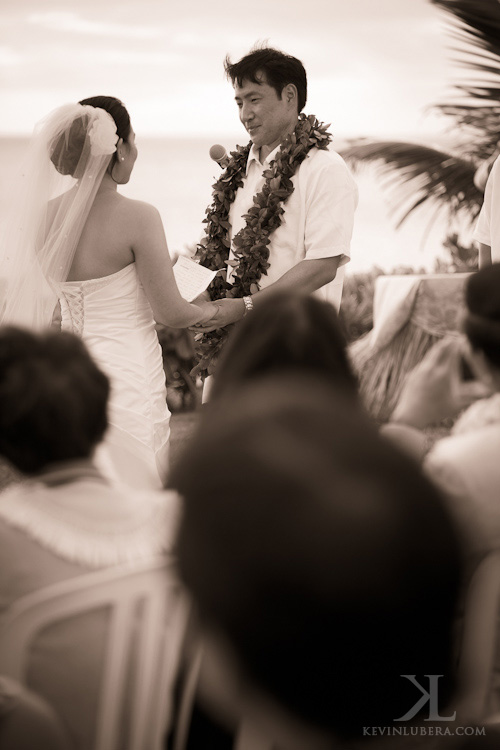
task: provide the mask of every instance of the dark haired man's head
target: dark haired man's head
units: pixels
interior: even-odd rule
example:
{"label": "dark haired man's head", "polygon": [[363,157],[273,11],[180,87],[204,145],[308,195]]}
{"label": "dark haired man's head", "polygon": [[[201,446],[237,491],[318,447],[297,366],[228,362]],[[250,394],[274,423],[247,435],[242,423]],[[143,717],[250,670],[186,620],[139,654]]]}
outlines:
{"label": "dark haired man's head", "polygon": [[240,119],[250,136],[255,147],[267,150],[261,156],[261,161],[293,131],[296,125],[298,114],[306,103],[307,87],[306,74],[302,63],[295,58],[273,49],[263,48],[254,51],[233,65],[227,57],[225,63],[226,73],[233,83]]}
{"label": "dark haired man's head", "polygon": [[234,85],[242,86],[244,81],[260,84],[263,80],[275,90],[277,96],[281,99],[283,91],[287,84],[292,84],[297,88],[298,98],[297,102],[299,114],[303,109],[307,100],[307,76],[302,62],[296,58],[273,48],[262,47],[254,50],[235,63],[231,63],[228,56],[225,60],[225,70],[228,77]]}
{"label": "dark haired man's head", "polygon": [[212,392],[213,397],[223,394],[227,390],[255,377],[273,373],[311,372],[326,378],[336,387],[353,397],[357,396],[357,382],[347,355],[346,340],[336,311],[332,305],[311,295],[305,295],[294,292],[278,292],[264,300],[238,324],[232,333],[219,362]]}
{"label": "dark haired man's head", "polygon": [[495,368],[500,369],[500,263],[495,263],[480,270],[468,278],[466,286],[466,301],[467,313],[464,324],[465,332],[473,349],[482,352],[489,363]]}
{"label": "dark haired man's head", "polygon": [[388,726],[411,710],[421,694],[403,675],[415,675],[425,685],[425,675],[440,675],[440,698],[444,706],[454,686],[452,631],[461,576],[461,553],[455,530],[439,494],[413,462],[382,439],[360,410],[319,378],[274,376],[251,382],[208,405],[199,430],[171,474],[171,484],[184,496],[184,513],[177,545],[181,575],[193,594],[208,630],[220,633],[229,642],[249,683],[280,704],[289,714],[334,737],[353,738],[362,736],[364,726]]}
{"label": "dark haired man's head", "polygon": [[51,463],[90,457],[94,449],[102,438],[107,427],[107,402],[109,394],[109,381],[90,357],[82,341],[74,335],[64,332],[37,334],[11,327],[0,330],[0,453],[24,474],[35,474]]}

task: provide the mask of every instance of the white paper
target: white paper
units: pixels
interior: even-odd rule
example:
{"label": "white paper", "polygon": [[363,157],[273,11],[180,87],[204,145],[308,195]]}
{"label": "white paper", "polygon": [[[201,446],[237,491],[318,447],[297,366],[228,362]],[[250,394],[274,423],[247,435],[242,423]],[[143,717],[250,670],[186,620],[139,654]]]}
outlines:
{"label": "white paper", "polygon": [[181,295],[185,299],[190,302],[207,289],[208,286],[216,275],[217,271],[212,271],[181,254],[173,267],[174,276]]}

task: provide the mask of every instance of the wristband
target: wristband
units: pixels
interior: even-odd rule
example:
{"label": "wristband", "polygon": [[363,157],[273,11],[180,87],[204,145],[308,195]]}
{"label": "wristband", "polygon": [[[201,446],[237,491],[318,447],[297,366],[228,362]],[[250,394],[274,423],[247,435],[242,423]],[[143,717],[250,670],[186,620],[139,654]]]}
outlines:
{"label": "wristband", "polygon": [[244,316],[253,309],[254,305],[251,296],[245,296],[244,295],[243,300],[245,307]]}

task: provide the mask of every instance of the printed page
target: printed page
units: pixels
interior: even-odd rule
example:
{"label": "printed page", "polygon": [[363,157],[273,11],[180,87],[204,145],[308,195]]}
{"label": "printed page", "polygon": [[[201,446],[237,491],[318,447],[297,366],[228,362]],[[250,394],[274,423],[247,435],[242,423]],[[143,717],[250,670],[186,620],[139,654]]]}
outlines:
{"label": "printed page", "polygon": [[207,289],[208,286],[216,275],[217,271],[211,271],[205,267],[184,256],[180,255],[173,267],[174,276],[181,295],[183,298],[190,302]]}

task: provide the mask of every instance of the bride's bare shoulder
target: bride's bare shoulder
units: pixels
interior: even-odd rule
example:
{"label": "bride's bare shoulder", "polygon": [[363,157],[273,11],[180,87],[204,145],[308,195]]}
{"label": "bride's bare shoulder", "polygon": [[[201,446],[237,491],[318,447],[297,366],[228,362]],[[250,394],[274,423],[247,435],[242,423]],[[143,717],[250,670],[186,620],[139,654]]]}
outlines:
{"label": "bride's bare shoulder", "polygon": [[158,209],[150,203],[134,199],[128,198],[124,196],[118,195],[120,209],[135,221],[142,220],[150,221],[154,219],[159,219],[160,215]]}

